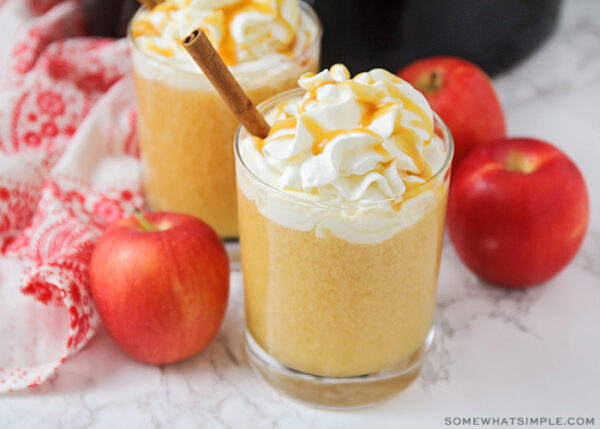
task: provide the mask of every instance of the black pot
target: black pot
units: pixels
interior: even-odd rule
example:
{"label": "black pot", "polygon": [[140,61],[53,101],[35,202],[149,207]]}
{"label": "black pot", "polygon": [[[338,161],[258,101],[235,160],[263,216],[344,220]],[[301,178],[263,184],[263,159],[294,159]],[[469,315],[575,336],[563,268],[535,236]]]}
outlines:
{"label": "black pot", "polygon": [[523,59],[541,45],[553,31],[556,26],[562,0],[342,0],[313,0],[312,3],[323,23],[324,28],[322,66],[326,67],[339,62],[346,64],[353,74],[376,67],[382,67],[394,72],[403,66],[419,58],[436,55],[448,55],[462,57],[477,64],[490,74],[495,74],[506,70]]}
{"label": "black pot", "polygon": [[139,6],[136,0],[83,0],[83,9],[86,20],[86,26],[90,35],[109,37],[124,37],[126,34],[128,22]]}

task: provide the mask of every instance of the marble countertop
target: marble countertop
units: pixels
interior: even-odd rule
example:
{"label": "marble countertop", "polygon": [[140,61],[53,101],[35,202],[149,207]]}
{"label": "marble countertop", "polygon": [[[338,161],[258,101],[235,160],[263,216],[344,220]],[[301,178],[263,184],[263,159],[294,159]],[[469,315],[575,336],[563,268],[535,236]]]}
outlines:
{"label": "marble countertop", "polygon": [[375,425],[379,429],[444,427],[445,417],[594,417],[596,425],[600,426],[600,222],[600,121],[597,104],[600,100],[600,2],[592,0],[567,0],[558,31],[538,52],[512,71],[494,80],[506,112],[510,135],[539,137],[558,145],[578,164],[586,179],[591,198],[591,225],[583,247],[572,264],[548,284],[525,291],[508,291],[482,283],[461,264],[449,242],[444,247],[440,277],[437,316],[437,338],[420,378],[404,392],[379,406],[351,412],[322,411],[297,405],[277,395],[254,375],[244,357],[242,345],[243,323],[242,279],[240,273],[233,273],[231,295],[226,319],[216,340],[204,352],[182,363],[163,367],[148,366],[130,360],[102,330],[87,348],[69,360],[50,381],[37,388],[3,396],[0,400],[0,427],[5,428],[219,428],[362,428]]}

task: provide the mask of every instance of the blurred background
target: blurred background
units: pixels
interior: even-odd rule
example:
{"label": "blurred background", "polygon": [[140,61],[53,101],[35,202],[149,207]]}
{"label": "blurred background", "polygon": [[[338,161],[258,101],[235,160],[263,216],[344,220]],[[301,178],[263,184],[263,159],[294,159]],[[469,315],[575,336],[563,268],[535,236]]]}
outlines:
{"label": "blurred background", "polygon": [[[417,58],[435,55],[450,55],[465,58],[477,64],[492,76],[505,71],[525,58],[539,47],[551,34],[556,27],[562,0],[352,0],[308,0],[317,12],[325,27],[323,42],[322,66],[327,67],[338,62],[345,63],[353,74],[380,66],[394,72]],[[128,21],[138,7],[136,0],[83,0],[91,34],[106,36],[121,37],[125,35]]]}

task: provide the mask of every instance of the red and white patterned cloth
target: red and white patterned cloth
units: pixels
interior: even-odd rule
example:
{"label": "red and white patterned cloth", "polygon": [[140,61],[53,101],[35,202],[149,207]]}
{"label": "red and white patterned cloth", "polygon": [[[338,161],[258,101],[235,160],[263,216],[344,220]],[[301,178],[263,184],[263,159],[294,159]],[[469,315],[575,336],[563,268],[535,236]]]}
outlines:
{"label": "red and white patterned cloth", "polygon": [[75,0],[0,0],[0,132],[0,392],[37,385],[52,375],[65,359],[82,348],[97,331],[99,319],[88,292],[88,262],[95,243],[104,226],[142,205],[138,148],[135,136],[135,111],[127,41],[85,38],[79,1]]}

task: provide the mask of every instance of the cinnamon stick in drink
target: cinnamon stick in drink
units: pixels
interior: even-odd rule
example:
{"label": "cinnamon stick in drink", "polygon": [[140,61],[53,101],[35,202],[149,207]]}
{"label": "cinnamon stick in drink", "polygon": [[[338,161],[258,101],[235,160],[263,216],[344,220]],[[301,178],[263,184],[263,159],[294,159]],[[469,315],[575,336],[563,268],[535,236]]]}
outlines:
{"label": "cinnamon stick in drink", "polygon": [[163,1],[161,0],[139,0],[137,1],[149,10],[152,10],[155,6],[161,2]]}
{"label": "cinnamon stick in drink", "polygon": [[183,44],[184,47],[198,65],[240,122],[250,134],[265,139],[268,135],[271,128],[264,118],[258,111],[252,102],[231,73],[205,34],[201,29],[197,29],[184,39]]}

